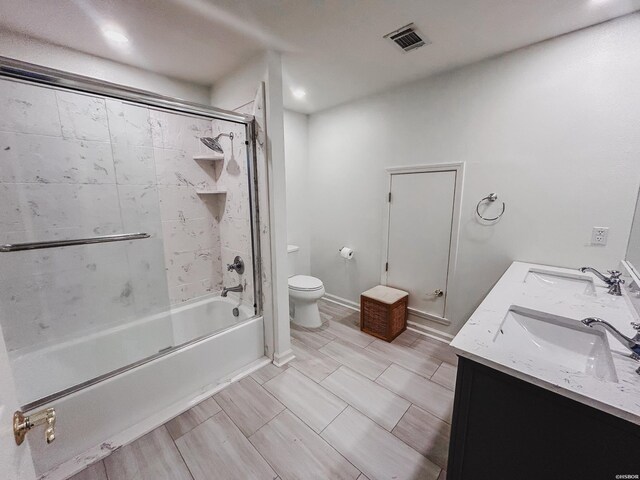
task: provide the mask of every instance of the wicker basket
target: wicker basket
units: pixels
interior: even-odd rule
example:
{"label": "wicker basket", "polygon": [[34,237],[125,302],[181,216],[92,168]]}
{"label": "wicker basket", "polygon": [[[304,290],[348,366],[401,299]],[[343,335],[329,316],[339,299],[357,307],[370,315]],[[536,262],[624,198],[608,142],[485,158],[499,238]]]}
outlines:
{"label": "wicker basket", "polygon": [[361,331],[390,342],[403,332],[406,328],[408,312],[407,308],[408,302],[408,292],[380,285],[373,288],[365,292],[361,296],[361,308],[360,323]]}

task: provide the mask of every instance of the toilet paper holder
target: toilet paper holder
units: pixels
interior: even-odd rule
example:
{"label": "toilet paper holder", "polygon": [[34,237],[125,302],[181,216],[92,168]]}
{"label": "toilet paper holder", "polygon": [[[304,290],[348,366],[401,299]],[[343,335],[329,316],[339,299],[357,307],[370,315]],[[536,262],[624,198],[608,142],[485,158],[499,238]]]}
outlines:
{"label": "toilet paper holder", "polygon": [[339,247],[338,251],[341,256],[347,260],[351,260],[353,258],[354,254],[354,250],[348,247],[344,246],[340,248]]}

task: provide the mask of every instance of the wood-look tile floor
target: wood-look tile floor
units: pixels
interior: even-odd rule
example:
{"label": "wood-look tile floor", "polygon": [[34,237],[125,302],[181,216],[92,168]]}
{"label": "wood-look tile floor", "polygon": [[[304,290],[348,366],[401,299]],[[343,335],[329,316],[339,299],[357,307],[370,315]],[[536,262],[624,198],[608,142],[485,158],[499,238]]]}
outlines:
{"label": "wood-look tile floor", "polygon": [[359,313],[321,299],[320,308],[324,323],[321,328],[313,331],[292,327],[292,345],[297,358],[282,368],[269,365],[225,389],[131,444],[117,450],[105,459],[74,476],[71,480],[256,479],[351,479],[355,480],[410,479],[445,480],[457,360],[447,344],[407,331],[389,345],[359,331]]}

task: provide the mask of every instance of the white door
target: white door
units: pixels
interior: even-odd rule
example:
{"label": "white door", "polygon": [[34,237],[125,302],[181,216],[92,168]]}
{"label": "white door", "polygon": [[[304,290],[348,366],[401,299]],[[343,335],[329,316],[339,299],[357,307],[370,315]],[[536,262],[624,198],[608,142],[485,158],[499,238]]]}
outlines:
{"label": "white door", "polygon": [[456,179],[456,171],[437,171],[431,172],[391,174],[391,180],[387,261],[387,285],[409,292],[409,308],[421,313],[444,317],[447,291],[447,281],[451,241]]}

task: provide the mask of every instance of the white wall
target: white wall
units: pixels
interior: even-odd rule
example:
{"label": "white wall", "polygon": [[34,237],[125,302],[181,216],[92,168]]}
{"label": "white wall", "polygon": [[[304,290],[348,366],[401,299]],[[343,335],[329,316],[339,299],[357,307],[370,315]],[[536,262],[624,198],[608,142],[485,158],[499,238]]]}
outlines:
{"label": "white wall", "polygon": [[25,36],[0,29],[0,56],[7,57],[98,79],[202,104],[209,104],[209,87],[195,84],[171,78],[145,70],[122,64],[67,48],[47,43]]}
{"label": "white wall", "polygon": [[271,257],[274,318],[274,363],[279,366],[283,365],[293,358],[290,341],[288,285],[287,234],[285,153],[284,148],[284,119],[281,54],[275,52],[266,52],[267,73],[266,82],[266,99],[267,163],[269,186],[269,207],[271,238]]}
{"label": "white wall", "polygon": [[242,65],[237,69],[215,82],[210,91],[210,100],[211,104],[219,108],[230,110],[237,110],[254,100],[257,87],[261,82],[266,80],[266,74],[268,67],[268,55],[265,53],[261,53]]}
{"label": "white wall", "polygon": [[[315,114],[310,117],[311,239],[311,274],[322,279],[329,293],[357,302],[360,293],[379,282],[386,179],[383,168],[390,166],[466,161],[457,273],[450,283],[446,315],[454,323],[444,331],[455,333],[514,259],[570,267],[592,265],[600,268],[615,267],[624,255],[640,179],[640,89],[637,82],[640,77],[640,14],[635,14],[432,78]],[[502,221],[494,226],[479,226],[474,217],[475,204],[490,192],[498,192],[508,206]],[[610,226],[609,244],[605,247],[589,246],[591,226]],[[355,260],[345,265],[336,252],[345,243],[356,250]]]}
{"label": "white wall", "polygon": [[285,150],[287,213],[287,243],[300,246],[297,260],[300,274],[310,274],[310,205],[308,191],[309,184],[308,171],[308,115],[286,110],[284,114],[284,134]]}
{"label": "white wall", "polygon": [[[221,108],[246,112],[263,108],[254,102],[257,87],[263,82],[265,86],[265,110],[259,114],[266,114],[266,144],[263,150],[258,144],[258,157],[262,152],[266,153],[266,184],[268,184],[268,198],[261,205],[261,217],[268,211],[269,237],[271,284],[269,289],[266,282],[263,286],[264,293],[271,296],[264,303],[266,351],[278,365],[288,362],[293,356],[290,346],[288,301],[287,224],[284,132],[281,55],[277,52],[265,51],[247,62],[235,71],[221,79],[212,86],[210,99],[211,103]],[[263,241],[263,263],[267,260],[264,255],[266,248]]]}

